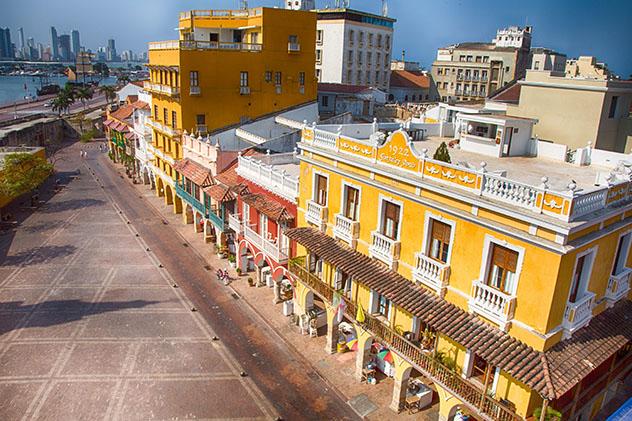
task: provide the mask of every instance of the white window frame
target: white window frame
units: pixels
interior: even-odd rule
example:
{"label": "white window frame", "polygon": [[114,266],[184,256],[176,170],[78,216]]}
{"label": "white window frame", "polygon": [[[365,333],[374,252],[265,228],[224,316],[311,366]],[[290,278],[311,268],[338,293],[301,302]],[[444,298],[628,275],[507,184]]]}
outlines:
{"label": "white window frame", "polygon": [[248,203],[244,202],[242,202],[243,206],[242,207],[242,211],[243,213],[242,218],[243,222],[249,226],[250,226],[250,208]]}
{"label": "white window frame", "polygon": [[566,302],[569,302],[572,289],[572,281],[574,277],[576,272],[579,259],[583,256],[591,255],[587,264],[586,273],[580,281],[580,286],[579,284],[578,291],[577,300],[579,300],[585,296],[589,291],[589,287],[595,260],[597,255],[598,249],[598,245],[594,246],[576,254],[572,273],[571,282],[569,285]]}
{"label": "white window frame", "polygon": [[319,175],[326,178],[327,182],[326,183],[327,188],[326,203],[322,206],[329,207],[330,191],[330,183],[329,174],[325,173],[318,170],[313,170],[312,175],[312,201],[317,203],[317,189],[316,176]]}
{"label": "white window frame", "polygon": [[376,230],[377,232],[381,231],[382,218],[383,212],[384,201],[387,201],[397,205],[400,207],[399,218],[399,223],[397,235],[395,241],[400,241],[401,237],[401,233],[403,222],[403,213],[404,205],[403,201],[398,200],[390,196],[380,194],[378,204],[378,210]]}
{"label": "white window frame", "polygon": [[517,292],[524,260],[525,248],[510,243],[504,240],[499,239],[487,234],[485,235],[483,253],[479,275],[479,281],[485,283],[490,269],[490,264],[492,244],[507,248],[518,253],[518,256],[516,268],[516,280],[514,289],[515,290],[507,293],[512,296],[517,296]]}
{"label": "white window frame", "polygon": [[451,259],[454,247],[454,242],[456,227],[456,221],[451,219],[446,218],[442,215],[433,213],[426,210],[424,218],[424,233],[422,241],[422,246],[421,250],[424,255],[427,255],[427,252],[430,240],[431,232],[430,228],[431,226],[431,220],[435,220],[442,223],[449,225],[451,230],[450,233],[450,246],[447,258],[446,265],[451,265]]}
{"label": "white window frame", "polygon": [[342,180],[341,185],[341,199],[340,203],[339,214],[344,215],[345,204],[347,198],[346,187],[350,187],[358,190],[358,201],[357,216],[356,221],[360,221],[360,217],[362,198],[362,190],[361,186],[350,182],[346,180]]}
{"label": "white window frame", "polygon": [[[626,247],[624,262],[624,268],[627,268],[626,264],[628,260],[629,254],[632,244],[632,230],[622,232],[617,239],[617,248],[623,236],[624,237],[630,235],[626,245],[623,246]],[[614,256],[610,273],[612,277],[612,275],[617,263],[616,259],[617,249],[615,249],[615,254]],[[621,272],[617,271],[614,275],[617,275]]]}

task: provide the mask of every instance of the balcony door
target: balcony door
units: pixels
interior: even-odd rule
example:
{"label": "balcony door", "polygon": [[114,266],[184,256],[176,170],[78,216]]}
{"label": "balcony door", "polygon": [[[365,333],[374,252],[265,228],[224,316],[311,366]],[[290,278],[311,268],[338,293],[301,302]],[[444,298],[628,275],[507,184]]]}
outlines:
{"label": "balcony door", "polygon": [[380,228],[380,233],[385,236],[391,239],[396,240],[398,239],[399,232],[400,218],[400,206],[388,201],[384,201],[382,207],[382,220]]}
{"label": "balcony door", "polygon": [[577,259],[571,283],[569,298],[569,303],[575,303],[583,298],[586,291],[593,259],[594,251],[592,251],[579,256]]}
{"label": "balcony door", "polygon": [[319,174],[315,174],[315,188],[314,201],[318,204],[322,206],[327,206],[327,178]]}
{"label": "balcony door", "polygon": [[444,223],[431,218],[430,237],[430,243],[426,252],[428,256],[435,260],[445,264],[448,260],[450,247],[451,229],[450,225]]}
{"label": "balcony door", "polygon": [[506,294],[513,295],[515,291],[516,283],[516,276],[518,253],[505,247],[496,244],[492,244],[490,264],[486,281],[488,285]]}
{"label": "balcony door", "polygon": [[632,237],[632,233],[629,233],[620,237],[617,249],[615,256],[614,264],[612,272],[612,275],[617,275],[623,271],[626,267],[630,245]]}
{"label": "balcony door", "polygon": [[345,199],[343,213],[345,217],[353,221],[357,221],[358,217],[359,205],[359,190],[355,188],[349,186],[345,186],[345,190],[344,195]]}
{"label": "balcony door", "polygon": [[269,238],[268,229],[268,219],[266,215],[262,213],[259,213],[259,233],[262,238],[267,239]]}

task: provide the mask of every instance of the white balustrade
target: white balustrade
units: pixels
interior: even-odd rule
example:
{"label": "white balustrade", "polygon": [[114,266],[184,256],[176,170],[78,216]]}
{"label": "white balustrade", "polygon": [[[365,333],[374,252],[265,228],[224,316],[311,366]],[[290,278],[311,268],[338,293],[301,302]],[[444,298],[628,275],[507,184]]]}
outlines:
{"label": "white balustrade", "polygon": [[334,238],[338,238],[348,243],[351,247],[355,247],[355,241],[357,240],[359,232],[359,222],[346,217],[341,214],[335,214],[335,223],[333,231]]}
{"label": "white balustrade", "polygon": [[533,209],[536,205],[536,197],[539,189],[499,176],[485,173],[483,178],[481,195],[490,197],[519,206]]}
{"label": "white balustrade", "polygon": [[241,128],[237,128],[235,131],[235,135],[240,138],[252,143],[259,145],[263,143],[267,142],[268,139],[265,138],[256,134],[249,132]]}
{"label": "white balustrade", "polygon": [[587,324],[592,317],[592,309],[594,302],[595,294],[587,291],[583,296],[574,303],[568,302],[565,310],[563,324],[564,328],[571,333]]}
{"label": "white balustrade", "polygon": [[294,203],[299,195],[299,184],[298,177],[287,174],[286,172],[265,164],[251,157],[239,156],[238,161],[237,173],[241,176],[285,198]]}
{"label": "white balustrade", "polygon": [[276,117],[275,118],[275,122],[279,124],[284,125],[291,128],[298,129],[302,129],[303,127],[303,123],[299,121],[293,120],[282,116],[278,116]]}
{"label": "white balustrade", "polygon": [[442,295],[448,283],[450,266],[431,258],[422,253],[416,253],[416,263],[412,272],[414,280],[423,284],[437,292],[440,295]]}
{"label": "white balustrade", "polygon": [[327,217],[327,209],[326,207],[315,202],[311,200],[307,202],[307,207],[306,218],[307,222],[311,223],[317,226],[321,230],[325,228]]}
{"label": "white balustrade", "polygon": [[269,257],[278,263],[285,263],[288,259],[289,252],[286,248],[282,249],[277,242],[271,240],[263,237],[246,224],[243,224],[244,230],[244,238]]}
{"label": "white balustrade", "polygon": [[632,269],[628,268],[625,268],[616,275],[611,275],[609,279],[605,297],[607,301],[612,304],[618,301],[626,296],[630,289],[630,278],[632,273]]}
{"label": "white balustrade", "polygon": [[239,214],[230,214],[228,219],[229,225],[229,226],[234,232],[238,234],[242,234],[243,232],[243,225]]}
{"label": "white balustrade", "polygon": [[331,149],[336,149],[336,140],[338,136],[336,133],[334,133],[318,129],[314,129],[314,143],[315,145]]}
{"label": "white balustrade", "polygon": [[605,207],[606,205],[606,200],[608,193],[608,189],[604,188],[592,192],[584,193],[574,197],[571,218],[572,219],[597,211]]}
{"label": "white balustrade", "polygon": [[472,291],[469,303],[470,310],[477,313],[490,320],[498,324],[504,330],[506,326],[514,317],[515,305],[516,297],[503,292],[478,280],[474,280],[472,286]]}
{"label": "white balustrade", "polygon": [[171,96],[175,96],[179,95],[180,89],[176,87],[154,83],[148,82],[150,81],[145,81],[143,87],[147,90],[157,93],[159,93]]}
{"label": "white balustrade", "polygon": [[377,231],[373,231],[371,235],[371,244],[369,247],[369,255],[378,259],[389,265],[393,269],[399,259],[400,246],[400,242],[390,238],[382,234]]}

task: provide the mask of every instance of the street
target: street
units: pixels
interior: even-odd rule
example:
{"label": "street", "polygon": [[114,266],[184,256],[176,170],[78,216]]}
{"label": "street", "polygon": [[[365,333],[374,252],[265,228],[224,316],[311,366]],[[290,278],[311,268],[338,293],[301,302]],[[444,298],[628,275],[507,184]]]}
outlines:
{"label": "street", "polygon": [[[358,419],[355,414],[301,356],[291,349],[242,301],[214,279],[215,268],[205,267],[204,259],[189,250],[185,241],[142,199],[128,181],[120,178],[104,153],[99,153],[95,143],[87,147],[89,158],[79,159],[79,149],[87,146],[77,144],[65,151],[65,159],[60,161],[58,171],[67,187],[26,219],[14,232],[0,236],[0,411],[5,419],[188,419],[197,418],[308,419]],[[73,175],[77,168],[81,173],[75,179]]]}

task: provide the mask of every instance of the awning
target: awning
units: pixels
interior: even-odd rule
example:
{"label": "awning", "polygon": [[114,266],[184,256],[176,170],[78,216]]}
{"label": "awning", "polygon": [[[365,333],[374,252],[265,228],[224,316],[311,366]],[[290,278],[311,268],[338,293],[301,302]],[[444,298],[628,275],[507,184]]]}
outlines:
{"label": "awning", "polygon": [[267,217],[276,221],[290,221],[294,219],[292,215],[287,210],[285,206],[270,197],[271,196],[255,193],[253,194],[245,194],[241,196],[241,199],[250,206],[251,206],[267,216]]}
{"label": "awning", "polygon": [[135,138],[135,134],[133,132],[129,132],[124,135],[124,136],[126,139],[131,140]]}
{"label": "awning", "polygon": [[228,187],[218,184],[213,185],[203,189],[204,192],[217,202],[221,203],[224,202],[234,200],[236,199],[236,194]]}
{"label": "awning", "polygon": [[192,160],[186,158],[176,162],[173,166],[174,169],[200,187],[206,187],[213,184],[213,177],[211,171],[205,167]]}

